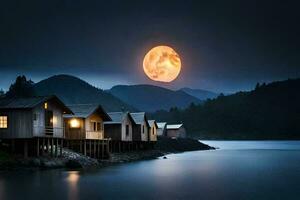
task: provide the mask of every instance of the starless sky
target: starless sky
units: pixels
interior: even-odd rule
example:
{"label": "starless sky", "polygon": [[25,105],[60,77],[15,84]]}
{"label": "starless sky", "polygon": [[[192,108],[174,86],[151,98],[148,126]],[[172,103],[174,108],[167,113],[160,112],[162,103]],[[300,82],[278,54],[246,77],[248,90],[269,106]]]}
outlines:
{"label": "starless sky", "polygon": [[[252,89],[256,82],[265,82],[290,78],[300,77],[300,36],[300,20],[299,3],[295,1],[257,1],[253,0],[249,1],[225,1],[157,0],[146,1],[138,0],[83,1],[75,0],[54,0],[18,1],[10,0],[0,2],[0,88],[7,89],[17,75],[25,74],[35,82],[52,75],[64,73],[78,76],[96,86],[105,89],[117,84],[134,84],[147,83],[172,88],[190,87],[208,89],[216,91],[230,92]],[[157,45],[168,45],[175,49],[182,59],[182,71],[178,78],[172,83],[160,83],[149,80],[143,72],[142,67],[143,58],[147,51]]]}

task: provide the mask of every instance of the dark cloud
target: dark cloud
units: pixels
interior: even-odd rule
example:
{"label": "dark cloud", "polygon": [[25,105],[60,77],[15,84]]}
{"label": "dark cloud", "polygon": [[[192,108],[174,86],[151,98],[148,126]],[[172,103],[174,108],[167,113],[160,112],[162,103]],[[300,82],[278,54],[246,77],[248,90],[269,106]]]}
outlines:
{"label": "dark cloud", "polygon": [[300,49],[299,5],[296,1],[202,1],[181,0],[163,1],[120,1],[77,1],[65,0],[37,1],[12,1],[1,2],[0,9],[0,74],[16,74],[23,72],[30,75],[41,76],[56,73],[87,74],[112,77],[116,73],[116,80],[121,75],[123,80],[134,83],[149,82],[143,75],[141,71],[141,61],[146,51],[156,45],[170,45],[180,54],[183,64],[183,70],[181,76],[173,83],[166,86],[170,87],[181,87],[187,85],[197,88],[208,88],[218,90],[228,90],[247,89],[257,81],[267,81],[286,78],[300,75],[299,62]]}

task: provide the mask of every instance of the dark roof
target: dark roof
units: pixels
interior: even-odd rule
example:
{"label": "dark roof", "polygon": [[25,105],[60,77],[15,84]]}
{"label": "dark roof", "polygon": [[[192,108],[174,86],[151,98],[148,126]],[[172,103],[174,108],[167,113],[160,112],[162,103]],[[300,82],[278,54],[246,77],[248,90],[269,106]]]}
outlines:
{"label": "dark roof", "polygon": [[47,101],[52,100],[56,101],[59,104],[63,107],[65,113],[73,114],[72,113],[72,111],[57,97],[53,95],[51,96],[45,96],[29,97],[11,98],[1,98],[0,101],[0,109],[32,109],[41,104]]}
{"label": "dark roof", "polygon": [[155,120],[148,120],[148,124],[149,124],[151,128],[154,124],[155,125],[157,129],[158,127],[158,126]]}
{"label": "dark roof", "polygon": [[147,120],[145,112],[140,112],[136,113],[130,113],[131,116],[136,124],[141,124],[145,121],[147,122],[145,123],[149,126],[150,126]]}
{"label": "dark roof", "polygon": [[111,112],[109,113],[108,114],[112,120],[113,121],[107,122],[104,123],[108,124],[121,124],[124,119],[124,117],[125,119],[127,115],[133,123],[135,123],[133,119],[129,114],[129,112]]}
{"label": "dark roof", "polygon": [[182,124],[168,124],[167,127],[167,129],[170,129],[168,130],[173,129],[178,129],[182,127],[184,125]]}
{"label": "dark roof", "polygon": [[75,104],[71,105],[66,105],[73,111],[74,115],[64,115],[65,118],[79,117],[80,118],[86,118],[93,114],[93,113],[98,112],[100,113],[104,120],[110,121],[111,119],[104,109],[103,110],[102,106],[94,104]]}

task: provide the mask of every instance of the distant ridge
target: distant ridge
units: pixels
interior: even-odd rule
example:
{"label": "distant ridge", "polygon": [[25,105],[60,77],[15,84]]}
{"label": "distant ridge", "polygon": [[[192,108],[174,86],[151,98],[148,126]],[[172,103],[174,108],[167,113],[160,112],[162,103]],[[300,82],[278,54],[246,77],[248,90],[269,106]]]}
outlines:
{"label": "distant ridge", "polygon": [[120,99],[126,103],[131,105],[136,108],[143,111],[151,112],[159,110],[168,110],[172,107],[186,108],[188,106],[192,103],[200,103],[202,101],[182,91],[175,91],[161,87],[150,85],[142,84],[140,85],[118,85],[111,88],[108,92]]}
{"label": "distant ridge", "polygon": [[200,89],[193,89],[186,87],[182,88],[179,90],[182,91],[201,100],[204,100],[211,99],[215,98],[219,96],[219,94],[211,91]]}
{"label": "distant ridge", "polygon": [[50,77],[39,82],[34,85],[34,91],[36,95],[51,95],[53,94],[59,97],[63,101],[67,104],[100,104],[108,111],[119,111],[123,109],[134,111],[138,110],[123,102],[119,99],[112,95],[102,90],[97,88],[82,80],[76,77],[68,75],[56,75],[51,77]]}

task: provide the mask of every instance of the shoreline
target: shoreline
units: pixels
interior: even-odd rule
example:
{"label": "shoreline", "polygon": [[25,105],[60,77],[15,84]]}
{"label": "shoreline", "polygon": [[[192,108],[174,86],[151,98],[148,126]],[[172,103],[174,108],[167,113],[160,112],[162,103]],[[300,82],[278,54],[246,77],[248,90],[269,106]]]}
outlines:
{"label": "shoreline", "polygon": [[38,158],[34,157],[30,158],[25,158],[18,156],[7,154],[1,156],[0,163],[0,171],[25,169],[32,170],[62,169],[90,169],[106,167],[119,164],[137,161],[156,159],[163,156],[174,153],[182,153],[187,151],[210,150],[214,150],[215,148],[202,143],[197,140],[193,139],[180,139],[160,138],[155,145],[154,149],[126,152],[112,153],[109,160],[98,160],[75,152],[68,149],[63,149],[63,156],[59,158],[55,158],[48,156]]}

